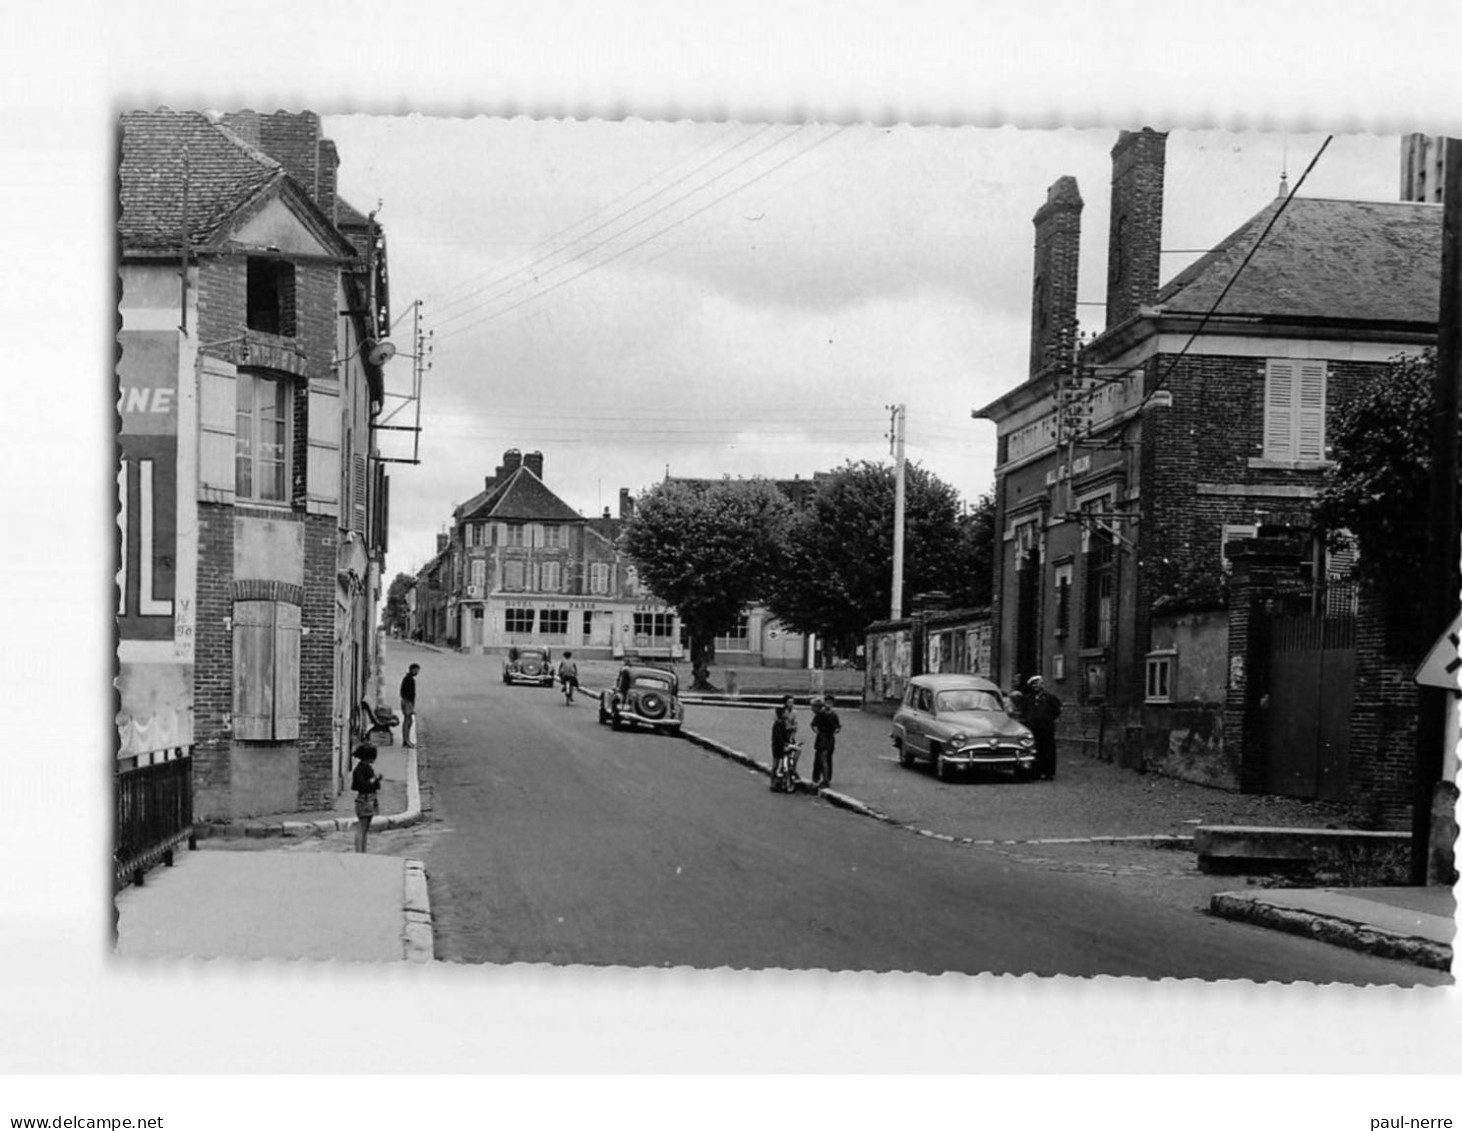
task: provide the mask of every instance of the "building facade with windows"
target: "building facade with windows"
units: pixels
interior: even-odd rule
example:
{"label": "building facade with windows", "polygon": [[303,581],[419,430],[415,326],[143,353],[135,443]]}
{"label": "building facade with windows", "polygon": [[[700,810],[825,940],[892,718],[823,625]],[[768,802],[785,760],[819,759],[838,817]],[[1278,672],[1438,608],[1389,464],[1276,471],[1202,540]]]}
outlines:
{"label": "building facade with windows", "polygon": [[678,658],[681,654],[679,617],[647,593],[615,544],[619,521],[608,517],[591,520],[577,513],[543,483],[543,453],[509,449],[481,492],[454,510],[450,532],[439,537],[439,556],[418,577],[418,588],[440,585],[442,616],[423,625],[426,640],[471,654],[503,654],[515,646],[536,645],[572,650],[586,658],[618,657],[631,650],[648,657]]}
{"label": "building facade with windows", "polygon": [[119,404],[123,422],[118,514],[123,544],[119,582],[119,757],[142,760],[175,743],[192,745],[195,816],[202,821],[332,806],[344,779],[358,702],[375,691],[375,618],[385,540],[387,483],[374,454],[371,423],[383,399],[383,375],[369,347],[389,331],[383,234],[335,194],[337,155],[314,114],[208,116],[165,111],[126,113],[121,122]]}
{"label": "building facade with windows", "polygon": [[[1082,202],[1073,179],[1061,178],[1037,213],[1031,363],[1028,379],[974,414],[997,425],[997,529],[1001,540],[995,568],[994,664],[1004,684],[1040,673],[1068,707],[1061,720],[1063,741],[1115,758],[1140,758],[1145,705],[1175,703],[1197,688],[1220,706],[1207,721],[1222,730],[1222,703],[1244,672],[1225,668],[1223,643],[1195,630],[1196,620],[1224,607],[1228,545],[1276,524],[1303,527],[1328,463],[1327,422],[1352,391],[1400,354],[1418,352],[1437,338],[1441,209],[1433,204],[1275,198],[1189,267],[1159,285],[1166,135],[1148,130],[1122,134],[1114,147],[1105,328],[1084,339],[1078,326],[1075,284]],[[1204,747],[1225,765],[1190,765],[1186,774],[1216,784],[1248,788],[1232,758],[1238,736],[1207,733]],[[1345,568],[1315,548],[1310,569],[1316,577]]]}

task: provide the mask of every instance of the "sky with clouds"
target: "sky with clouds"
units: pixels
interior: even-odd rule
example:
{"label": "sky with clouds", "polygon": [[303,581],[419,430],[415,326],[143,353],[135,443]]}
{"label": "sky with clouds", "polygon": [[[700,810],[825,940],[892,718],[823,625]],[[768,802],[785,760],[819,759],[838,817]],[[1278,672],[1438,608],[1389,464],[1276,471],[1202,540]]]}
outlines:
{"label": "sky with clouds", "polygon": [[[907,405],[907,454],[974,501],[993,481],[994,427],[970,414],[1027,376],[1034,213],[1057,177],[1075,175],[1084,200],[1080,297],[1083,328],[1102,328],[1111,130],[837,125],[833,123],[326,116],[325,131],[340,147],[340,190],[358,209],[378,209],[387,231],[398,357],[388,368],[388,389],[405,394],[411,383],[411,303],[420,299],[420,327],[432,335],[431,368],[422,385],[418,452],[410,432],[386,435],[385,454],[422,462],[392,465],[392,548],[387,572],[414,571],[431,555],[453,508],[479,491],[508,448],[543,452],[545,482],[585,516],[617,509],[621,487],[639,493],[665,475],[806,477],[853,460],[889,460],[890,404]],[[1168,142],[1163,277],[1168,278],[1266,204],[1286,171],[1294,185],[1324,136],[1173,131]],[[1396,136],[1337,136],[1303,186],[1304,195],[1396,199],[1400,161]],[[393,396],[394,423],[414,423],[418,407]]]}

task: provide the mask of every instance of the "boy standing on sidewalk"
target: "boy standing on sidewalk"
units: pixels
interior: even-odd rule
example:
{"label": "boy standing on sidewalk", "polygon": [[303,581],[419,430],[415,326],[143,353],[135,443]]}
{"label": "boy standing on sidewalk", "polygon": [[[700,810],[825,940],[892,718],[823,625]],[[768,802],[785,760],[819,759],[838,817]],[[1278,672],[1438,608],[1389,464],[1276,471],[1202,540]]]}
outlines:
{"label": "boy standing on sidewalk", "polygon": [[402,722],[402,747],[414,747],[416,736],[414,720],[416,693],[416,675],[421,665],[413,663],[409,667],[400,687]]}

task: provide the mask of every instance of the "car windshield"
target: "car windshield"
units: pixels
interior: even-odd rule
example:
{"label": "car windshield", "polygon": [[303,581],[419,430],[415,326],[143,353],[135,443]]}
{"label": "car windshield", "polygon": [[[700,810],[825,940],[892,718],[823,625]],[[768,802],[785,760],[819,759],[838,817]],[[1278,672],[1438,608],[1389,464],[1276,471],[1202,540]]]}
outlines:
{"label": "car windshield", "polygon": [[541,650],[535,649],[522,649],[519,653],[519,659],[524,660],[543,660],[544,654]]}
{"label": "car windshield", "polygon": [[936,699],[936,712],[942,714],[969,711],[1002,711],[1004,706],[999,696],[993,692],[970,688],[961,688],[938,692]]}

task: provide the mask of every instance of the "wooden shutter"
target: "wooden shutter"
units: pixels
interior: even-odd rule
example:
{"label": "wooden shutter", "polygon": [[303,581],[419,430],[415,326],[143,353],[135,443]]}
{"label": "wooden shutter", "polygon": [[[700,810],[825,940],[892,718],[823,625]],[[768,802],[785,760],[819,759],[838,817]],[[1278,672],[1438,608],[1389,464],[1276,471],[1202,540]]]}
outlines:
{"label": "wooden shutter", "polygon": [[367,501],[367,462],[365,454],[357,453],[352,456],[352,468],[350,529],[364,537],[366,531]]}
{"label": "wooden shutter", "polygon": [[1266,384],[1264,443],[1264,454],[1267,459],[1292,460],[1296,458],[1294,440],[1296,407],[1294,394],[1295,378],[1295,365],[1287,361],[1271,361],[1268,366]]}
{"label": "wooden shutter", "polygon": [[273,738],[277,740],[295,740],[299,738],[299,715],[301,620],[300,606],[282,603],[273,603],[274,621],[273,632],[274,656],[273,668],[274,684]]}
{"label": "wooden shutter", "polygon": [[199,496],[209,501],[232,502],[235,490],[236,424],[236,389],[237,371],[234,365],[205,355],[200,361],[198,379],[200,439],[199,444]]}
{"label": "wooden shutter", "polygon": [[1326,366],[1323,361],[1302,361],[1297,364],[1298,422],[1296,452],[1294,459],[1307,461],[1318,461],[1324,458],[1324,433]]}
{"label": "wooden shutter", "polygon": [[306,475],[308,501],[314,513],[336,513],[339,504],[341,443],[341,399],[335,392],[311,388],[308,392],[308,447]]}
{"label": "wooden shutter", "polygon": [[274,601],[238,601],[233,604],[233,726],[235,738],[247,740],[270,740],[273,736],[275,683],[273,669]]}
{"label": "wooden shutter", "polygon": [[264,600],[234,602],[233,611],[234,738],[247,741],[293,740],[299,737],[299,714],[301,611],[296,605]]}

